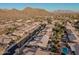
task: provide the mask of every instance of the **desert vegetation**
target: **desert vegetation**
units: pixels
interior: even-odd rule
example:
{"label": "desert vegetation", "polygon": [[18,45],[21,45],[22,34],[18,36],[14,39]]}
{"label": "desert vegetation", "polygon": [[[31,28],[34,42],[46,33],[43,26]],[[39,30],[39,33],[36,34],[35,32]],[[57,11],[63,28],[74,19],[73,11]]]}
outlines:
{"label": "desert vegetation", "polygon": [[[61,51],[59,51],[61,47],[62,38],[65,34],[64,33],[66,30],[66,26],[68,22],[76,29],[74,30],[79,30],[79,13],[73,12],[75,11],[71,12],[67,12],[69,11],[64,12],[62,11],[63,12],[57,11],[49,12],[49,11],[42,9],[33,8],[27,7],[29,8],[24,8],[23,10],[11,9],[12,10],[4,9],[0,9],[0,51],[4,50],[2,51],[6,50],[5,49],[13,44],[18,42],[19,41],[26,35],[30,32],[31,32],[40,24],[46,24],[47,27],[45,28],[50,30],[44,31],[48,34],[45,35],[49,37],[46,38],[51,37],[49,38],[50,40],[50,44],[49,44],[50,46],[51,44],[50,49],[48,47],[47,49],[51,51],[50,52],[55,54],[56,53],[61,53]],[[43,48],[41,49],[46,49],[46,48],[41,47]],[[48,42],[48,40],[46,41],[47,42]],[[47,46],[48,44],[47,44],[46,42]],[[39,45],[41,45],[40,43]],[[79,33],[78,34],[79,36]]]}

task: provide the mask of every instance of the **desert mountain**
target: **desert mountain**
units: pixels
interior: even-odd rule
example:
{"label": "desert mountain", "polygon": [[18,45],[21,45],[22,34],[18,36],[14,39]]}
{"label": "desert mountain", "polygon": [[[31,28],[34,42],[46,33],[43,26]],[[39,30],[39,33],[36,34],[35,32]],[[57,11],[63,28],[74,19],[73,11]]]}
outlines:
{"label": "desert mountain", "polygon": [[22,12],[26,14],[33,15],[49,15],[51,13],[43,9],[32,8],[28,7],[26,8],[25,8]]}

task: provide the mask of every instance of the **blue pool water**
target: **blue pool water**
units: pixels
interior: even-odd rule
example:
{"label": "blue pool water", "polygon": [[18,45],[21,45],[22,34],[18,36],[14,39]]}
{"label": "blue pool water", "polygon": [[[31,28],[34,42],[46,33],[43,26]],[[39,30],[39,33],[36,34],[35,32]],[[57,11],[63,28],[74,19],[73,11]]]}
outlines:
{"label": "blue pool water", "polygon": [[62,51],[64,54],[68,54],[68,48],[64,47],[63,49],[62,47]]}

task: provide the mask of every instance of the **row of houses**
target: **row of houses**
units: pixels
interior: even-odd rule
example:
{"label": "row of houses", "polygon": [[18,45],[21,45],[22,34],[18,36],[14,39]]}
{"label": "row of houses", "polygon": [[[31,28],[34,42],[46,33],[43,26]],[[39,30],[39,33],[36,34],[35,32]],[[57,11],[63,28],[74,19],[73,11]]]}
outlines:
{"label": "row of houses", "polygon": [[[39,22],[35,22],[30,24],[31,25],[28,25],[30,23],[26,22],[24,23],[20,22],[22,23],[15,22],[14,23],[14,24],[12,22],[13,26],[15,24],[15,28],[16,26],[17,28],[12,30],[12,32],[8,31],[9,32],[4,33],[1,35],[0,36],[0,44],[4,44],[0,47],[0,49],[3,48],[5,50],[7,47],[14,43],[18,42],[23,36],[27,34],[31,31],[37,26],[39,25]],[[6,26],[8,25],[4,25],[8,28],[8,27],[12,29],[12,25],[11,25],[8,23],[10,25]],[[5,48],[2,47],[4,46]],[[31,22],[30,20],[29,22]],[[17,23],[17,26],[16,24]],[[2,51],[1,50],[1,52],[2,52]],[[28,23],[28,24],[27,24],[27,23]]]}
{"label": "row of houses", "polygon": [[47,50],[48,44],[48,43],[51,39],[50,38],[52,32],[50,31],[52,31],[52,27],[49,25],[47,25],[45,29],[40,32],[42,33],[39,33],[39,34],[35,36],[34,40],[29,43],[27,47],[23,50],[23,53],[26,55],[50,55],[51,53],[51,52]]}
{"label": "row of houses", "polygon": [[67,43],[70,48],[70,52],[69,50],[70,54],[72,54],[79,55],[79,37],[77,35],[76,31],[74,27],[72,27],[72,25],[68,22],[66,26],[66,29],[67,35],[64,36],[64,39]]}

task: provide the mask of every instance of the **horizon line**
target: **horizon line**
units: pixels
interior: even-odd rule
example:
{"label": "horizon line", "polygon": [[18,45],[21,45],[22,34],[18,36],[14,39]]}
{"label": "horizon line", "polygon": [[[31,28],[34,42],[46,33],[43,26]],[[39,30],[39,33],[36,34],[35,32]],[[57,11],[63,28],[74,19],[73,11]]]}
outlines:
{"label": "horizon line", "polygon": [[38,9],[40,9],[45,10],[49,12],[60,11],[68,11],[79,12],[79,10],[75,10],[65,9],[57,9],[55,10],[51,9],[53,10],[49,10],[42,8],[38,8],[30,7],[26,7],[21,9],[17,8],[0,8],[2,10],[13,10],[13,9],[21,11],[25,9],[26,8]]}

